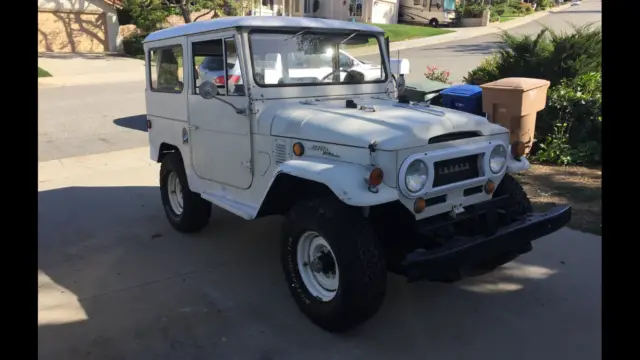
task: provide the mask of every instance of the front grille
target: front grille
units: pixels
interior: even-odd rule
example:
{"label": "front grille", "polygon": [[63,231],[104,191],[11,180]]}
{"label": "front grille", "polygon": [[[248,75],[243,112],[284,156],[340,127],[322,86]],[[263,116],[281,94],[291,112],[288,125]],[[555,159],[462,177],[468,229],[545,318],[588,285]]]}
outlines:
{"label": "front grille", "polygon": [[448,133],[436,136],[428,140],[428,144],[433,144],[454,141],[464,139],[478,137],[482,135],[478,132],[466,131],[456,132]]}
{"label": "front grille", "polygon": [[434,172],[435,170],[433,188],[438,187],[476,178],[480,176],[480,171],[478,161],[479,154],[476,154],[463,157],[438,161],[434,163]]}

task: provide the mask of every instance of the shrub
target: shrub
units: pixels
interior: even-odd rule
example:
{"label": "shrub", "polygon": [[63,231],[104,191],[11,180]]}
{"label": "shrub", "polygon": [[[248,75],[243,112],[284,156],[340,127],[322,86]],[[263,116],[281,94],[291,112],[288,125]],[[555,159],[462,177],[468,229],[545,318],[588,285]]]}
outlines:
{"label": "shrub", "polygon": [[537,0],[537,8],[535,9],[545,10],[554,6],[552,5],[554,4],[552,0]]}
{"label": "shrub", "polygon": [[144,56],[143,41],[147,35],[145,34],[133,34],[123,39],[123,49],[125,53],[131,56],[137,57]]}
{"label": "shrub", "polygon": [[432,66],[427,66],[427,70],[424,74],[427,79],[444,83],[449,83],[450,72],[449,71],[441,70],[437,70],[439,69],[435,66],[431,67]]}
{"label": "shrub", "polygon": [[519,6],[520,10],[521,8],[520,12],[528,14],[530,14],[534,12],[534,10],[531,4],[527,3],[521,3]]}
{"label": "shrub", "polygon": [[536,134],[540,140],[540,149],[535,157],[537,161],[552,162],[564,165],[577,163],[588,164],[600,163],[601,158],[602,98],[601,73],[587,73],[573,80],[565,79],[557,86],[550,89],[547,98],[547,106],[538,116],[536,127]]}
{"label": "shrub", "polygon": [[559,85],[562,79],[574,78],[587,73],[601,71],[602,57],[602,33],[600,28],[589,25],[574,27],[574,33],[557,33],[547,29],[543,29],[535,36],[526,35],[518,36],[507,33],[501,35],[502,45],[500,49],[492,60],[482,62],[480,66],[468,73],[464,81],[470,84],[481,84],[507,77],[529,77],[546,79],[550,81],[552,86]]}
{"label": "shrub", "polygon": [[482,13],[489,8],[487,6],[480,3],[466,3],[462,8],[461,12],[463,18],[477,18],[482,17]]}
{"label": "shrub", "polygon": [[500,16],[502,16],[505,12],[505,11],[504,7],[499,7],[493,8],[492,6],[491,11],[491,15],[496,14]]}
{"label": "shrub", "polygon": [[500,20],[500,16],[495,12],[491,11],[489,17],[489,21],[492,22],[499,22]]}

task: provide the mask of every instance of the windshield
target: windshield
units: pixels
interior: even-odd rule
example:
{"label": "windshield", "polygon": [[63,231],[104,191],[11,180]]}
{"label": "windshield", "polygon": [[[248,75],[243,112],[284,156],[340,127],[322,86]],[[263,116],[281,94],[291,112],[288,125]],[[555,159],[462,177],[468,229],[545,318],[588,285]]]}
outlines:
{"label": "windshield", "polygon": [[[258,86],[285,86],[378,83],[387,81],[387,74],[383,65],[383,57],[380,52],[380,45],[377,37],[371,34],[352,32],[337,33],[302,31],[294,32],[252,32],[249,36],[254,75],[254,80]],[[366,50],[367,55],[368,62],[363,62],[358,60],[349,53],[350,50]],[[361,48],[366,45],[366,49]]]}

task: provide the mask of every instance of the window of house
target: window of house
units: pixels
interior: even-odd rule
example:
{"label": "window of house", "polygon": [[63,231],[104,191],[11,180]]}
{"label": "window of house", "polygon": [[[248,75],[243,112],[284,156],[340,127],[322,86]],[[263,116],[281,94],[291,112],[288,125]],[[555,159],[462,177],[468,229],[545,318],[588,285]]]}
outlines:
{"label": "window of house", "polygon": [[151,90],[156,92],[177,93],[182,93],[184,85],[183,80],[183,51],[180,45],[151,49],[149,55],[150,86]]}
{"label": "window of house", "polygon": [[217,39],[193,43],[194,75],[194,87],[193,92],[199,95],[199,87],[203,82],[208,81],[214,84],[217,88],[218,92],[218,96],[245,96],[237,51],[235,41],[232,37],[226,39]]}
{"label": "window of house", "polygon": [[363,0],[350,0],[349,9],[349,16],[352,17],[358,17],[362,16],[362,4]]}

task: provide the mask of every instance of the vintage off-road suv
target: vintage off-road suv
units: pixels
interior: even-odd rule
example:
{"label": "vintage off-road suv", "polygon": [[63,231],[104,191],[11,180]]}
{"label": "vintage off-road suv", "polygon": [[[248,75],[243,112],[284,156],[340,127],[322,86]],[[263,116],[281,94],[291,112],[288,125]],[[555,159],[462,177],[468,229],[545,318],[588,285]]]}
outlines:
{"label": "vintage off-road suv", "polygon": [[[346,331],[375,315],[384,300],[388,271],[404,275],[410,280],[455,281],[465,275],[487,272],[533,249],[530,242],[562,228],[570,219],[571,207],[556,207],[545,213],[535,213],[521,185],[509,174],[529,168],[522,142],[509,143],[509,131],[479,116],[440,107],[396,101],[394,80],[382,29],[370,25],[321,19],[278,17],[229,17],[170,28],[150,34],[144,42],[147,66],[146,101],[151,159],[160,163],[160,191],[167,218],[176,230],[187,233],[202,230],[210,220],[212,203],[248,220],[271,215],[284,215],[281,239],[281,261],[287,284],[300,310],[317,325],[328,331]],[[340,59],[341,52],[366,43],[379,49],[366,63],[380,68],[377,76],[364,75]],[[206,57],[222,58],[226,76],[213,82],[198,76],[198,65]],[[331,68],[325,75],[317,75],[320,59],[332,55]],[[230,74],[229,69],[238,66],[240,70]]]}

